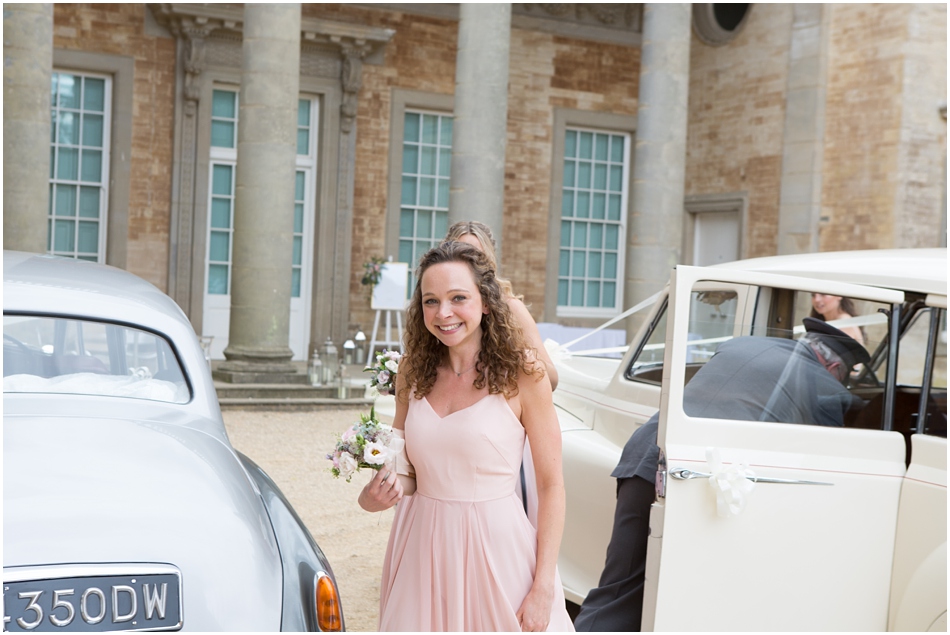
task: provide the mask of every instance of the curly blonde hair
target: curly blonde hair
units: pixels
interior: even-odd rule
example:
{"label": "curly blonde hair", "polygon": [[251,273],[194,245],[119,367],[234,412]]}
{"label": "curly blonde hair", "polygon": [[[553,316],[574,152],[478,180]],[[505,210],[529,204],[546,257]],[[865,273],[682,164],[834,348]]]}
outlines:
{"label": "curly blonde hair", "polygon": [[407,312],[405,335],[406,355],[399,366],[405,380],[403,392],[414,389],[416,398],[420,399],[430,393],[437,378],[438,369],[447,359],[447,349],[426,327],[423,314],[421,284],[425,272],[434,265],[456,262],[464,263],[470,268],[483,304],[488,310],[481,320],[482,333],[481,346],[476,364],[476,378],[472,385],[479,390],[487,386],[491,394],[502,393],[507,399],[517,394],[517,384],[521,372],[541,379],[545,373],[541,364],[529,356],[528,344],[521,328],[514,318],[502,293],[489,258],[485,253],[470,245],[455,241],[447,241],[427,252],[421,259],[416,272],[416,285]]}
{"label": "curly blonde hair", "polygon": [[[458,241],[461,237],[471,234],[477,239],[489,261],[492,268],[497,272],[498,268],[495,239],[489,226],[478,221],[459,221],[450,226],[443,241]],[[515,295],[510,281],[506,279],[496,278],[505,296],[523,299],[523,296]]]}

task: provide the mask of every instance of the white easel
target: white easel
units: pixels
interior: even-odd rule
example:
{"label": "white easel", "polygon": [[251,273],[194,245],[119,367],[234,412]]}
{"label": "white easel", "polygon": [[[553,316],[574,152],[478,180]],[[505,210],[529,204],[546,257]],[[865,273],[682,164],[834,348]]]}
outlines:
{"label": "white easel", "polygon": [[[406,308],[407,298],[408,263],[387,262],[382,266],[380,281],[374,286],[372,295],[371,308],[376,311],[372,333],[367,354],[366,364],[370,365],[374,358],[376,346],[384,346],[391,349],[397,347],[403,353],[403,346],[402,311]],[[385,312],[385,339],[378,339],[380,319],[383,312]],[[392,319],[394,313],[397,329],[397,339],[392,339]]]}

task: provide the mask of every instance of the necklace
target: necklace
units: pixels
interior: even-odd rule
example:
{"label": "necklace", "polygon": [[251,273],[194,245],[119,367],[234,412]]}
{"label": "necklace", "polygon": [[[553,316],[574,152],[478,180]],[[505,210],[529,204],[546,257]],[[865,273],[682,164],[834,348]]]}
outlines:
{"label": "necklace", "polygon": [[452,371],[458,377],[472,370],[477,366],[478,362],[476,360],[476,363],[470,367],[464,370],[457,372],[453,370]]}

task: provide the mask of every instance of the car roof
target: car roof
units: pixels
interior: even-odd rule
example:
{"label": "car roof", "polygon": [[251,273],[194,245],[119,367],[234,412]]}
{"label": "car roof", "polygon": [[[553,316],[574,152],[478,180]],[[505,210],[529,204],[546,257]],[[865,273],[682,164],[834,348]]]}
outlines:
{"label": "car roof", "polygon": [[755,258],[713,265],[717,268],[749,270],[832,280],[892,289],[945,296],[947,291],[947,248],[928,249],[896,249],[826,252]]}
{"label": "car roof", "polygon": [[[180,324],[189,324],[187,318],[175,302],[155,286],[133,274],[118,268],[76,259],[4,250],[3,273],[3,311],[20,311],[78,315],[140,324],[162,330],[160,322],[167,324],[169,318]],[[90,294],[96,298],[96,302],[90,302]]]}

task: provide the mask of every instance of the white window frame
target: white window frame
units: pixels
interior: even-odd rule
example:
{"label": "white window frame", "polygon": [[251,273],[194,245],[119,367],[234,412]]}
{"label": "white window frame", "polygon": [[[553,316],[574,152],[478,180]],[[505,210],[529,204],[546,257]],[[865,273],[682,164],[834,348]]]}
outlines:
{"label": "white window frame", "polygon": [[[58,126],[53,127],[50,143],[51,157],[49,182],[50,188],[47,230],[47,252],[55,255],[81,259],[78,249],[80,216],[78,207],[80,200],[80,188],[91,186],[81,178],[81,158],[83,146],[81,116],[85,111],[81,101],[79,109],[72,111],[80,114],[79,133],[79,145],[75,146],[79,154],[79,164],[77,164],[77,176],[75,180],[59,179],[56,174],[60,143],[56,137]],[[101,151],[100,182],[94,186],[100,189],[98,216],[96,220],[98,228],[96,262],[102,263],[106,262],[110,188],[110,172],[113,116],[112,112],[113,90],[113,77],[109,74],[71,69],[66,67],[57,67],[52,70],[54,75],[65,74],[104,80],[102,146],[96,149]],[[68,217],[55,217],[56,193],[56,185],[66,185],[77,186],[76,215]],[[55,250],[54,224],[57,218],[70,221],[75,225],[72,250]],[[51,103],[51,111],[60,112],[58,104]]]}
{"label": "white window frame", "polygon": [[[234,141],[232,149],[211,145],[209,133],[209,161],[208,178],[206,243],[205,284],[204,294],[209,296],[224,297],[229,297],[233,278],[233,251],[235,183],[236,179],[237,153],[237,127],[240,93],[239,87],[215,85],[212,92],[212,109],[214,91],[234,92],[235,96]],[[211,241],[212,231],[219,232],[224,230],[212,227],[214,190],[214,169],[217,164],[232,167],[231,196],[231,214],[230,225],[228,229],[228,273],[226,294],[212,294],[209,289],[210,279],[210,267],[214,264],[220,264],[220,261],[211,262]],[[211,123],[216,119],[221,119],[211,115]]]}
{"label": "white window frame", "polygon": [[[621,130],[611,130],[571,124],[567,123],[559,132],[563,145],[566,132],[572,131],[620,137],[624,139],[620,212],[620,218],[618,224],[618,238],[617,269],[615,275],[615,295],[613,307],[595,307],[559,305],[558,286],[560,278],[559,266],[561,253],[560,229],[563,218],[560,213],[565,187],[562,179],[557,192],[558,207],[557,227],[558,239],[556,246],[558,269],[555,269],[554,299],[557,317],[601,318],[614,316],[620,313],[623,306],[625,271],[625,259],[628,219],[630,164],[632,137],[631,133]],[[566,159],[562,144],[558,167],[563,174]],[[588,216],[587,223],[600,221]],[[614,223],[606,221],[606,213],[603,226]],[[601,249],[601,253],[607,253],[606,249]],[[586,188],[593,193],[594,188]],[[588,280],[586,275],[581,279]],[[573,251],[573,246],[568,247]],[[602,281],[607,279],[597,278]]]}

